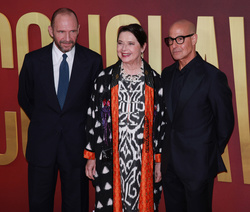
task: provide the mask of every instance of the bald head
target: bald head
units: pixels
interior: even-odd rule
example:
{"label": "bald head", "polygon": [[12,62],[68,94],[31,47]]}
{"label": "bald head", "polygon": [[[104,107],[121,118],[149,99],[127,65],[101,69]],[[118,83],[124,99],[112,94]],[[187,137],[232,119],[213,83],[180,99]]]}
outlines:
{"label": "bald head", "polygon": [[181,29],[181,30],[186,32],[187,34],[191,34],[196,33],[196,29],[195,25],[191,22],[187,20],[183,19],[178,21],[177,21],[171,25],[170,29],[169,30],[169,35],[172,29],[173,32],[173,30],[176,31],[176,29]]}

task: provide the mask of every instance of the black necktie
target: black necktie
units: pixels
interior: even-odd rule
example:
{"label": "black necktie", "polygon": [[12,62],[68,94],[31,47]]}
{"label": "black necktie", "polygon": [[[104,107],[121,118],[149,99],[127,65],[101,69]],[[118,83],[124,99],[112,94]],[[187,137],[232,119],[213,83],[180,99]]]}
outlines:
{"label": "black necktie", "polygon": [[59,79],[58,90],[57,95],[58,99],[61,109],[62,109],[64,104],[68,88],[69,80],[69,68],[68,64],[66,60],[67,56],[66,54],[63,54],[63,59],[60,65],[59,72]]}

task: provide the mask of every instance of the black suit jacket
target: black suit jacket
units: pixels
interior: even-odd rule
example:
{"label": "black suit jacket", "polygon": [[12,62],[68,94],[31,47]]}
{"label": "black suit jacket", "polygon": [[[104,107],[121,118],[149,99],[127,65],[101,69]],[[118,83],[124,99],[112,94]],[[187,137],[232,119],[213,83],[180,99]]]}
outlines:
{"label": "black suit jacket", "polygon": [[86,145],[85,130],[85,123],[89,101],[94,79],[102,69],[102,59],[100,55],[76,43],[76,47],[72,71],[65,103],[63,109],[60,108],[55,89],[53,72],[52,53],[52,42],[51,44],[38,50],[28,53],[25,57],[19,78],[19,86],[18,97],[19,103],[29,118],[30,122],[28,133],[28,140],[26,152],[27,161],[35,165],[44,166],[50,165],[55,161],[59,142],[64,142],[67,148],[67,152],[72,163],[78,166],[83,163],[83,151]]}
{"label": "black suit jacket", "polygon": [[228,142],[233,130],[234,124],[234,117],[232,103],[232,96],[230,88],[228,86],[227,79],[224,73],[202,59],[197,52],[196,60],[191,69],[185,81],[175,110],[173,112],[171,94],[172,96],[173,76],[175,70],[178,66],[178,62],[164,69],[162,73],[162,82],[164,89],[164,95],[169,117],[169,138],[163,148],[163,155],[167,157],[162,163],[163,172],[165,172],[164,168],[170,163],[177,175],[191,186],[195,186],[200,182],[212,177],[216,176],[218,172],[226,171],[226,169],[221,156]]}

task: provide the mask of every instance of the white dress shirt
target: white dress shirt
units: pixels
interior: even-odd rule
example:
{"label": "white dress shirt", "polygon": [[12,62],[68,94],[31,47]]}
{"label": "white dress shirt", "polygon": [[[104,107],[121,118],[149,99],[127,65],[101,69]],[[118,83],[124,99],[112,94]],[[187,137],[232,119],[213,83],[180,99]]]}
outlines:
{"label": "white dress shirt", "polygon": [[[53,68],[54,80],[55,90],[57,94],[58,89],[59,77],[59,71],[60,65],[63,59],[62,55],[65,53],[61,52],[55,44],[55,42],[53,42],[52,53]],[[75,46],[68,52],[66,52],[66,53],[68,57],[66,59],[68,63],[69,67],[69,80],[70,80],[72,69],[74,59],[75,51]]]}

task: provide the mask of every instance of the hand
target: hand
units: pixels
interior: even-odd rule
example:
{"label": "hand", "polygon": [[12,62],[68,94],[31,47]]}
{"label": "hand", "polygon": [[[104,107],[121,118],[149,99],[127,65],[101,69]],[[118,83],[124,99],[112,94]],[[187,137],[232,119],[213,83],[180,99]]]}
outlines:
{"label": "hand", "polygon": [[155,183],[156,183],[160,182],[162,178],[161,171],[161,163],[155,163]]}
{"label": "hand", "polygon": [[94,180],[94,176],[96,173],[96,159],[93,160],[89,159],[88,160],[85,167],[85,173],[88,178]]}

